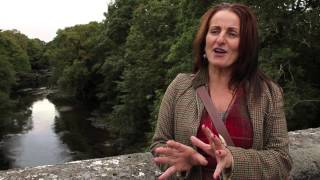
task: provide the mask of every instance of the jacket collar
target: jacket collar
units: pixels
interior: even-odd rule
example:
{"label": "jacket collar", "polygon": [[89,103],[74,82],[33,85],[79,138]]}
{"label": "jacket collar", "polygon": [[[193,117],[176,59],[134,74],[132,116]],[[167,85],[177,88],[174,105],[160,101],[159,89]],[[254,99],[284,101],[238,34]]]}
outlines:
{"label": "jacket collar", "polygon": [[208,84],[208,69],[206,68],[201,68],[195,75],[192,81],[192,85],[194,89],[196,89],[201,86],[205,85],[206,87]]}

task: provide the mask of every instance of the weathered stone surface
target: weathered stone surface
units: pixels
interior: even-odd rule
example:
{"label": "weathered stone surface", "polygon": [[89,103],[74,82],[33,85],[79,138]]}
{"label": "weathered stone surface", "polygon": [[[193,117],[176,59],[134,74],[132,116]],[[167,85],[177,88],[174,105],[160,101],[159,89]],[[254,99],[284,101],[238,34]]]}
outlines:
{"label": "weathered stone surface", "polygon": [[0,180],[45,180],[49,179],[56,180],[60,179],[67,180],[81,179],[82,180],[94,180],[107,179],[114,180],[118,179],[125,180],[150,180],[155,179],[156,174],[159,174],[160,172],[154,164],[150,162],[152,155],[149,153],[139,153],[135,154],[132,154],[120,156],[110,157],[99,159],[95,159],[80,161],[75,161],[64,164],[54,165],[41,166],[30,168],[19,169],[15,169],[7,171],[0,171]]}
{"label": "weathered stone surface", "polygon": [[[27,179],[44,180],[49,179],[56,180],[60,179],[71,180],[77,179],[86,180],[92,180],[107,179],[113,180],[117,179],[126,180],[150,180],[154,179],[161,173],[152,161],[152,155],[149,153],[138,153],[136,154],[132,154],[105,158],[71,162],[64,164],[43,166],[20,169],[15,169],[7,171],[0,171],[0,180],[21,180]],[[293,159],[293,168],[291,172],[290,179],[299,180],[313,180],[320,179],[320,128],[314,128],[316,129],[311,129],[289,132],[290,142],[290,153]]]}
{"label": "weathered stone surface", "polygon": [[309,129],[289,132],[290,144],[290,154],[293,160],[293,168],[291,174],[292,179],[303,180],[301,179],[312,180],[320,180],[320,128],[315,128],[313,129]]}

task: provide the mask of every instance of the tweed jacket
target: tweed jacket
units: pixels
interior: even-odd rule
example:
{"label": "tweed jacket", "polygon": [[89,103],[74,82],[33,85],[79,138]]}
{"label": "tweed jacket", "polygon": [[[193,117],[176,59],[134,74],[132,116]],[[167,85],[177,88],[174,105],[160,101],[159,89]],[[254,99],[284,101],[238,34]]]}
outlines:
{"label": "tweed jacket", "polygon": [[[247,103],[249,114],[253,129],[253,142],[252,149],[245,149],[237,147],[228,146],[227,148],[231,151],[234,160],[231,175],[231,179],[255,179],[259,180],[270,179],[274,180],[289,176],[289,172],[291,168],[292,161],[288,151],[288,146],[289,142],[288,137],[286,121],[283,106],[283,98],[281,89],[277,85],[273,83],[271,87],[265,86],[260,97],[254,101],[251,93],[247,93]],[[208,84],[207,72],[201,71],[196,74],[179,74],[171,83],[168,87],[162,100],[159,112],[155,133],[152,139],[152,143],[150,147],[151,152],[156,147],[165,145],[166,141],[171,139],[184,144],[195,148],[191,143],[190,136],[196,136],[200,122],[204,106],[201,100],[197,95],[195,89],[200,86]],[[187,179],[197,180],[201,179],[201,166],[194,166],[188,173]],[[162,166],[162,171],[168,167]],[[175,176],[170,179],[177,179]]]}

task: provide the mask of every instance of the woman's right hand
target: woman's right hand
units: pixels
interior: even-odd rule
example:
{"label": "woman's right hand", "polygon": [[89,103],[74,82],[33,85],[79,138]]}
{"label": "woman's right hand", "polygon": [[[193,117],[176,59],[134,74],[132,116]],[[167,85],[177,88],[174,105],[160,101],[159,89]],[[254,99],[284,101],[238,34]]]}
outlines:
{"label": "woman's right hand", "polygon": [[212,178],[217,179],[221,175],[222,171],[231,167],[233,163],[233,157],[230,151],[225,145],[224,140],[221,139],[217,136],[213,134],[211,130],[203,125],[202,128],[206,136],[209,141],[209,144],[206,144],[196,137],[192,136],[191,139],[192,144],[201,149],[208,154],[213,157],[217,160],[217,165]]}
{"label": "woman's right hand", "polygon": [[154,161],[158,164],[168,164],[169,168],[159,177],[159,180],[163,180],[166,179],[174,174],[178,172],[187,171],[189,171],[192,167],[193,166],[197,165],[201,165],[205,166],[208,163],[204,156],[203,156],[195,150],[193,148],[172,140],[167,141],[167,146],[165,147],[159,147],[154,150],[155,153],[159,155],[159,156],[154,158]]}

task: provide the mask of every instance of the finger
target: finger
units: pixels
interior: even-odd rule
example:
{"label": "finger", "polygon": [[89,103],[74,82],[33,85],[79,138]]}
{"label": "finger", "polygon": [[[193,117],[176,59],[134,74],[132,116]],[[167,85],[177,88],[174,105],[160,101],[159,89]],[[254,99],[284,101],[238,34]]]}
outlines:
{"label": "finger", "polygon": [[233,157],[232,156],[228,149],[224,150],[217,150],[216,153],[217,160],[221,161],[222,163],[223,161],[223,166],[224,168],[228,168],[232,166]]}
{"label": "finger", "polygon": [[213,134],[209,128],[204,125],[202,125],[202,130],[206,136],[210,144],[212,144],[213,140],[213,138],[212,140]]}
{"label": "finger", "polygon": [[221,163],[218,163],[215,170],[213,175],[214,179],[218,179],[221,174],[221,172],[222,172],[224,168],[222,167],[225,166]]}
{"label": "finger", "polygon": [[217,150],[224,149],[225,147],[222,143],[220,138],[219,137],[214,135],[213,138],[213,143],[214,143]]}
{"label": "finger", "polygon": [[208,139],[209,143],[215,145],[214,142],[214,138],[215,136],[209,128],[204,126],[203,124],[202,129],[205,134],[207,139]]}
{"label": "finger", "polygon": [[158,153],[161,154],[162,154],[166,151],[167,147],[156,147],[158,148],[154,149],[154,152],[158,154]]}
{"label": "finger", "polygon": [[214,152],[211,147],[211,145],[205,143],[196,137],[195,136],[191,136],[191,138],[190,139],[193,145],[199,148],[205,152],[209,155],[213,157],[214,156]]}
{"label": "finger", "polygon": [[163,157],[155,157],[153,160],[158,164],[170,164],[170,166],[173,162],[172,163],[172,158],[166,157],[167,156]]}
{"label": "finger", "polygon": [[167,141],[168,148],[169,147],[173,149],[175,149],[181,152],[182,151],[186,151],[184,150],[188,149],[188,146],[185,145],[175,141],[171,140]]}
{"label": "finger", "polygon": [[208,162],[204,156],[199,153],[197,153],[193,156],[196,156],[194,157],[196,161],[197,160],[199,163],[199,164],[204,166],[208,164]]}
{"label": "finger", "polygon": [[155,153],[161,156],[161,155],[168,156],[172,156],[174,154],[175,150],[171,148],[167,147],[159,147],[155,149]]}
{"label": "finger", "polygon": [[206,136],[208,140],[210,145],[213,152],[217,149],[216,148],[214,141],[213,141],[215,136],[207,126],[206,128],[203,124],[202,126],[202,129]]}
{"label": "finger", "polygon": [[219,134],[219,138],[222,144],[222,145],[226,146],[227,145],[225,140],[222,135]]}
{"label": "finger", "polygon": [[171,176],[175,173],[176,173],[176,169],[175,166],[172,166],[166,170],[158,179],[161,180],[165,180]]}
{"label": "finger", "polygon": [[190,139],[192,144],[201,149],[205,151],[205,150],[210,149],[210,145],[205,143],[196,137],[195,136],[191,136],[191,137]]}

